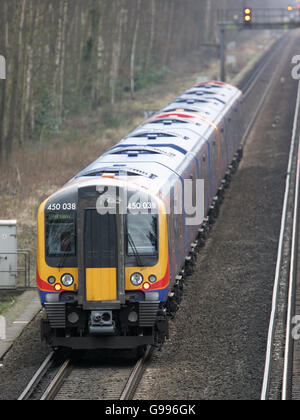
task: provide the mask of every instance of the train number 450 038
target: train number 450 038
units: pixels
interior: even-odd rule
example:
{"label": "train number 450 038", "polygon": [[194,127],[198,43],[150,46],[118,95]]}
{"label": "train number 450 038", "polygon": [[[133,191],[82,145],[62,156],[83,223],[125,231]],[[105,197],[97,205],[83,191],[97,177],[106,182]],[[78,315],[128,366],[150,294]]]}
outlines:
{"label": "train number 450 038", "polygon": [[71,210],[76,210],[76,203],[51,203],[47,208],[48,211],[55,211],[66,210],[64,211]]}

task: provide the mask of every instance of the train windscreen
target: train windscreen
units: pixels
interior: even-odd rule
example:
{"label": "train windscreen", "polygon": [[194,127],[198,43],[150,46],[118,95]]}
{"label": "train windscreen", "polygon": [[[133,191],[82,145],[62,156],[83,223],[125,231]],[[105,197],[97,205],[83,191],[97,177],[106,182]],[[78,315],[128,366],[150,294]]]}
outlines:
{"label": "train windscreen", "polygon": [[158,220],[157,215],[151,214],[127,214],[127,254],[131,256],[136,254],[148,256],[153,256],[157,255],[158,251]]}

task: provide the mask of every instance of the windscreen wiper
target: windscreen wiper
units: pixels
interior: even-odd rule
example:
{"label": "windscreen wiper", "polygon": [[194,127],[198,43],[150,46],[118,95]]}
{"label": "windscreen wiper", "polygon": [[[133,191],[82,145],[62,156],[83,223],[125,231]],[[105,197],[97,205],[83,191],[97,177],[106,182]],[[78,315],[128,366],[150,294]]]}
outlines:
{"label": "windscreen wiper", "polygon": [[[64,266],[64,264],[68,256],[70,256],[70,254],[68,253],[63,253],[62,255],[61,253],[60,259],[57,265],[55,266],[59,268],[65,267]],[[70,240],[74,239],[75,235],[73,234],[72,233]]]}
{"label": "windscreen wiper", "polygon": [[132,237],[129,232],[127,232],[127,236],[129,241],[129,243],[133,251],[134,255],[136,258],[137,263],[139,267],[141,267],[143,266],[140,255],[137,250],[136,246],[132,238]]}
{"label": "windscreen wiper", "polygon": [[56,267],[60,268],[64,267],[64,262],[65,264],[66,258],[70,255],[67,253],[63,253],[65,254],[62,254],[58,263],[56,266]]}

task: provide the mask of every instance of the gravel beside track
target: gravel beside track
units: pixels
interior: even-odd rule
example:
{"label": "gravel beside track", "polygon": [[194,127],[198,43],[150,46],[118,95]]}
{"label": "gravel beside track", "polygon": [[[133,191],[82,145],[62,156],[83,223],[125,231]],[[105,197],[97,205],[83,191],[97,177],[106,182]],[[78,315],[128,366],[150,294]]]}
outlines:
{"label": "gravel beside track", "polygon": [[40,335],[40,315],[38,315],[30,325],[30,327],[25,329],[20,338],[16,340],[12,348],[2,362],[0,362],[0,400],[17,400],[19,396],[25,388],[28,382],[42,363],[51,350],[50,348],[41,342]]}

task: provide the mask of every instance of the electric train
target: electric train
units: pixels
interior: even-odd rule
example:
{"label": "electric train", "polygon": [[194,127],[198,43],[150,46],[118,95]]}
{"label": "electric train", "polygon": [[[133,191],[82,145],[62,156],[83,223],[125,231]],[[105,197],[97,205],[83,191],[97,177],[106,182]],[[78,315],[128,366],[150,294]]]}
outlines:
{"label": "electric train", "polygon": [[196,248],[204,241],[209,224],[213,223],[226,186],[242,155],[242,92],[226,83],[211,81],[196,85],[167,105],[74,177],[58,191],[42,203],[38,212],[37,283],[45,315],[42,321],[42,337],[55,348],[86,349],[143,349],[148,345],[161,346],[168,335],[168,321],[175,313],[181,300],[185,278],[190,272]]}

